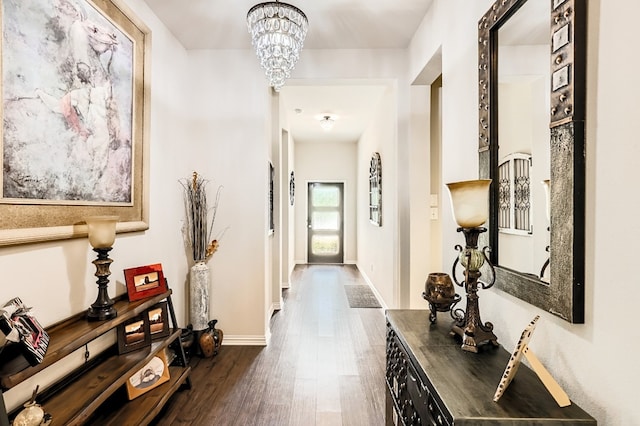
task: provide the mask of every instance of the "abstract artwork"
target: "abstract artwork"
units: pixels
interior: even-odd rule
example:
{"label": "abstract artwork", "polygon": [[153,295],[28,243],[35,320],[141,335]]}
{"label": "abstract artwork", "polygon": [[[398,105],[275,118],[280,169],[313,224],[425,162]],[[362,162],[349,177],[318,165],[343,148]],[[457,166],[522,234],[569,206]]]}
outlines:
{"label": "abstract artwork", "polygon": [[0,245],[16,244],[81,236],[85,230],[78,226],[87,215],[119,215],[118,232],[126,232],[147,229],[148,201],[145,186],[149,111],[147,78],[150,50],[150,32],[120,0],[55,0],[44,2],[26,2],[19,0],[4,0],[1,5],[2,31],[2,135],[0,142],[3,169],[1,174],[0,215],[5,219],[0,226]]}
{"label": "abstract artwork", "polygon": [[3,91],[4,109],[3,132],[3,198],[32,203],[53,201],[131,203],[133,72],[133,41],[89,3],[72,0],[57,0],[50,2],[26,2],[18,0],[5,0],[3,4],[5,20],[3,35],[3,64],[4,68]]}

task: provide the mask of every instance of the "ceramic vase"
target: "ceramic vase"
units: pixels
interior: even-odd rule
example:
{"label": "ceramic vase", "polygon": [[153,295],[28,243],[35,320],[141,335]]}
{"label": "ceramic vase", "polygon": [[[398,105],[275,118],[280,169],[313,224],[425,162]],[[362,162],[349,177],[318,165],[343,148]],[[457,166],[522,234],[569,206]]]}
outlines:
{"label": "ceramic vase", "polygon": [[217,329],[216,326],[217,320],[216,319],[209,321],[209,328],[203,332],[200,336],[199,341],[199,345],[203,356],[207,358],[217,355],[220,349],[222,343],[223,337],[223,332],[221,329]]}
{"label": "ceramic vase", "polygon": [[437,312],[445,312],[450,311],[455,304],[462,298],[455,293],[455,288],[453,282],[448,274],[440,272],[435,272],[429,274],[425,284],[425,290],[422,294],[423,298],[429,302],[430,314],[430,319],[431,323],[435,323],[437,320]]}
{"label": "ceramic vase", "polygon": [[440,272],[433,273],[430,273],[425,283],[425,294],[424,298],[428,301],[437,304],[450,304],[453,300],[455,296],[455,290],[453,282],[448,274]]}
{"label": "ceramic vase", "polygon": [[209,316],[209,268],[203,261],[199,261],[192,266],[190,272],[190,320],[194,331],[200,331],[208,328]]}

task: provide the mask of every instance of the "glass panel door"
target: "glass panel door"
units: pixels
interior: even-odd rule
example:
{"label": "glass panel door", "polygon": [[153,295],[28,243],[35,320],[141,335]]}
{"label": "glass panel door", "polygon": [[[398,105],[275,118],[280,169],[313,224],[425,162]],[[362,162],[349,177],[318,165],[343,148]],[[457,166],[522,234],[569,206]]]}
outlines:
{"label": "glass panel door", "polygon": [[308,229],[308,263],[343,263],[343,183],[328,183],[310,182],[308,186],[308,217],[307,221]]}

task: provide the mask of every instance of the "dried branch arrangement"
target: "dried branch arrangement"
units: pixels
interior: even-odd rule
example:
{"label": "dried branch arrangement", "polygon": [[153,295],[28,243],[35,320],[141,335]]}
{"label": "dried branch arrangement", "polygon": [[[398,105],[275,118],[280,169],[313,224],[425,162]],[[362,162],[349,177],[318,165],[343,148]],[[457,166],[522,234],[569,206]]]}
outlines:
{"label": "dried branch arrangement", "polygon": [[222,185],[218,187],[212,208],[208,208],[206,187],[209,181],[199,176],[197,172],[193,172],[192,178],[180,180],[184,190],[184,198],[186,214],[185,234],[195,262],[206,261],[217,251],[220,240],[226,229],[216,238],[212,238],[217,211],[222,189]]}

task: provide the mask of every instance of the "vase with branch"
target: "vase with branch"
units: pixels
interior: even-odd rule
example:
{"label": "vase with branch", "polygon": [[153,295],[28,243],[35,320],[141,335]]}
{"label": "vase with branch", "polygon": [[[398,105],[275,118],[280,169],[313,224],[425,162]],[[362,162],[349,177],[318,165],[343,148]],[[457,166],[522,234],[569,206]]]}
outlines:
{"label": "vase with branch", "polygon": [[221,239],[226,229],[214,237],[213,233],[222,187],[217,188],[215,198],[212,206],[208,205],[207,189],[208,181],[200,176],[194,171],[192,177],[180,181],[184,191],[184,196],[186,219],[183,230],[187,250],[191,252],[193,264],[190,269],[189,288],[189,311],[191,324],[196,335],[209,328],[209,287],[210,277],[207,262],[217,250]]}

